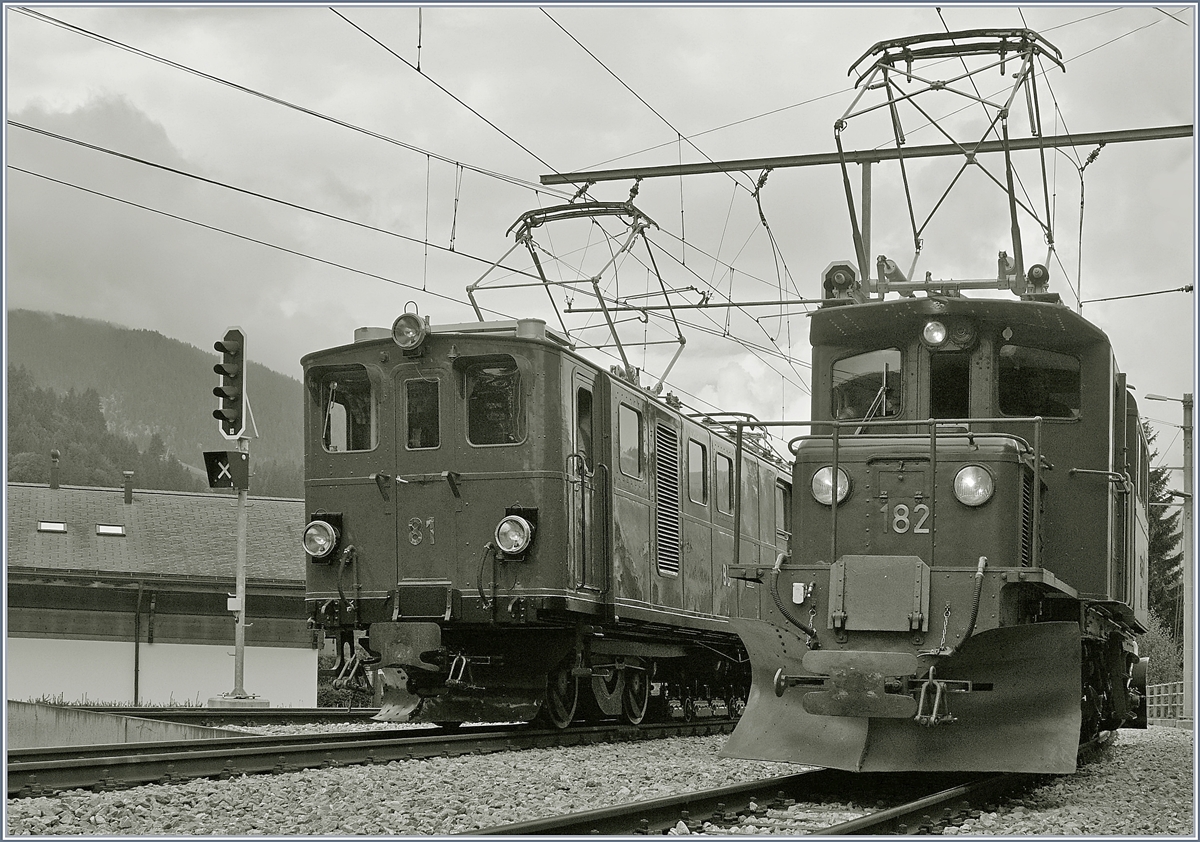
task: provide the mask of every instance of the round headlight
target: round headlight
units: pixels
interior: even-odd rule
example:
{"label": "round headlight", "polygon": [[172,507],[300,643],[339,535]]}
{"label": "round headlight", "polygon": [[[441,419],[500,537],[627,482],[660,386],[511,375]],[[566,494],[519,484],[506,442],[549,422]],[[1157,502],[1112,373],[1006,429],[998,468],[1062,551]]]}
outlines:
{"label": "round headlight", "polygon": [[533,529],[530,523],[522,517],[514,515],[508,515],[502,520],[497,527],[495,534],[496,544],[501,551],[507,554],[518,554],[526,550],[531,542]]}
{"label": "round headlight", "polygon": [[947,330],[944,324],[939,321],[934,320],[926,323],[923,330],[923,337],[926,342],[933,346],[939,346],[944,343],[947,337]]}
{"label": "round headlight", "polygon": [[414,313],[404,313],[395,320],[392,327],[392,337],[395,343],[403,350],[411,350],[419,346],[427,334],[426,326],[422,319]]}
{"label": "round headlight", "polygon": [[[818,502],[824,505],[832,505],[833,497],[833,475],[831,466],[826,466],[816,471],[811,480],[811,490],[814,497]],[[850,490],[850,481],[847,473],[840,466],[838,469],[837,500],[839,504],[845,500]]]}
{"label": "round headlight", "polygon": [[976,507],[985,503],[990,500],[994,492],[994,481],[991,474],[981,466],[969,465],[960,469],[956,475],[954,482],[954,492],[957,499],[965,505]]}
{"label": "round headlight", "polygon": [[307,525],[303,533],[302,540],[303,547],[308,554],[316,559],[324,558],[332,552],[337,543],[338,535],[337,529],[327,522],[320,520],[314,520]]}

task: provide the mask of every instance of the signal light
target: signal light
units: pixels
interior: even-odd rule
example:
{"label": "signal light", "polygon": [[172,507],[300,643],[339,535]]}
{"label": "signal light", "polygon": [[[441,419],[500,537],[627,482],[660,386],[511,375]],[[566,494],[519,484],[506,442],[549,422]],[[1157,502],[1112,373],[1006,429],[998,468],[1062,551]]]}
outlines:
{"label": "signal light", "polygon": [[219,406],[212,414],[219,422],[218,429],[225,438],[234,439],[241,437],[245,431],[245,338],[240,328],[229,328],[222,340],[214,343],[214,347],[222,356],[222,360],[214,366],[214,370],[221,378],[220,384],[212,392],[219,400]]}

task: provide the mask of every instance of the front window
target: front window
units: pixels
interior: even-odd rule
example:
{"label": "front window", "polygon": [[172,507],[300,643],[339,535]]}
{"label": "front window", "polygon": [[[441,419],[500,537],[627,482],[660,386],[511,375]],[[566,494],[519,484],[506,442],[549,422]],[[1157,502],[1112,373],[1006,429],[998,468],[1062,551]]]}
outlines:
{"label": "front window", "polygon": [[838,420],[867,420],[895,416],[899,411],[901,400],[901,353],[895,347],[860,354],[835,361],[832,367],[832,395],[831,408],[833,417]]}
{"label": "front window", "polygon": [[474,445],[499,445],[516,443],[524,440],[524,422],[519,370],[514,362],[475,363],[466,370],[467,440]]}
{"label": "front window", "polygon": [[999,349],[998,382],[999,409],[1002,414],[1016,416],[1040,416],[1052,418],[1079,418],[1081,403],[1080,364],[1078,358],[1066,354],[1025,346],[1006,344]]}
{"label": "front window", "polygon": [[440,446],[439,411],[439,383],[436,379],[428,380],[407,380],[405,384],[407,432],[407,448],[412,449],[432,449]]}
{"label": "front window", "polygon": [[320,384],[321,405],[323,409],[322,443],[326,452],[341,452],[364,451],[374,449],[378,441],[378,397],[365,368],[361,366],[325,374]]}
{"label": "front window", "polygon": [[967,418],[970,414],[969,398],[970,394],[970,353],[960,351],[937,351],[930,354],[930,413],[933,418]]}

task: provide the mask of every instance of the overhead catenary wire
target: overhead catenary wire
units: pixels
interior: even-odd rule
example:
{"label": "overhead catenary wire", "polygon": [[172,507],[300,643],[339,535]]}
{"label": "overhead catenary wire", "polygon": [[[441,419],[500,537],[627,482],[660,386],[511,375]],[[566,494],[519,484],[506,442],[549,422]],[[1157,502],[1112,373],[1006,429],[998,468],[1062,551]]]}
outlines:
{"label": "overhead catenary wire", "polygon": [[[448,247],[348,218],[204,176],[178,168],[145,159],[13,120],[7,120],[8,125],[79,146],[173,174],[319,216],[421,245],[460,255],[466,258],[490,265],[493,261],[474,255],[454,250],[452,237]],[[508,271],[534,278],[538,277],[519,269],[503,267]],[[116,201],[124,201],[115,196]]]}
{"label": "overhead catenary wire", "polygon": [[10,7],[14,11],[49,24],[199,77],[228,87],[283,107],[288,108],[385,142],[432,158],[441,162],[455,165],[487,177],[542,193],[563,197],[568,196],[566,192],[546,188],[538,183],[522,179],[483,167],[462,162],[341,119],[166,58],[34,10],[22,7]]}
{"label": "overhead catenary wire", "polygon": [[415,65],[408,61],[358,24],[348,18],[336,9],[330,7],[330,11],[401,62],[416,72],[448,96],[485,122],[492,128],[532,157],[542,165],[553,172],[558,173],[556,169],[533,151],[437,81],[422,71]]}
{"label": "overhead catenary wire", "polygon": [[[56,178],[8,163],[8,169],[66,187],[214,232],[230,236],[243,241],[262,246],[331,267],[407,289],[424,293],[433,297],[466,307],[471,305],[467,302],[449,295],[423,289],[411,284],[284,246],[196,220]],[[702,405],[717,411],[717,406],[677,386],[675,390]],[[500,318],[513,319],[512,315],[490,308],[480,308]],[[455,253],[483,262],[491,262],[460,252]],[[616,358],[593,346],[589,346],[611,359]]]}
{"label": "overhead catenary wire", "polygon": [[[344,264],[217,226],[137,202],[20,167],[10,163],[8,169],[86,193],[222,234],[366,277],[418,292],[422,292],[437,298],[465,306],[469,303],[446,294],[422,289],[418,286]],[[502,312],[488,309],[493,315],[509,319],[514,317]],[[482,258],[473,258],[485,262]]]}

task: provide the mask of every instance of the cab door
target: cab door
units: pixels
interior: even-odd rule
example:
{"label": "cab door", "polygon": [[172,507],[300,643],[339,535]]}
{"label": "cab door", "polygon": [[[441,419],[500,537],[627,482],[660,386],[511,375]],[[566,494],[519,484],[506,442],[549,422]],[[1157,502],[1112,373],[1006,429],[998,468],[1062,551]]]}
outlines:
{"label": "cab door", "polygon": [[572,425],[571,436],[571,451],[568,455],[566,468],[569,490],[571,565],[573,584],[577,590],[604,592],[607,586],[605,539],[608,527],[608,514],[606,502],[611,491],[609,469],[603,442],[606,436],[607,417],[602,396],[598,393],[604,383],[598,383],[594,371],[576,370],[572,376],[570,396]]}
{"label": "cab door", "polygon": [[428,366],[400,365],[395,372],[395,422],[396,460],[394,477],[383,483],[395,502],[398,579],[452,579],[455,541],[455,513],[461,510],[459,490],[451,470],[455,438],[453,404],[453,386],[445,371]]}

